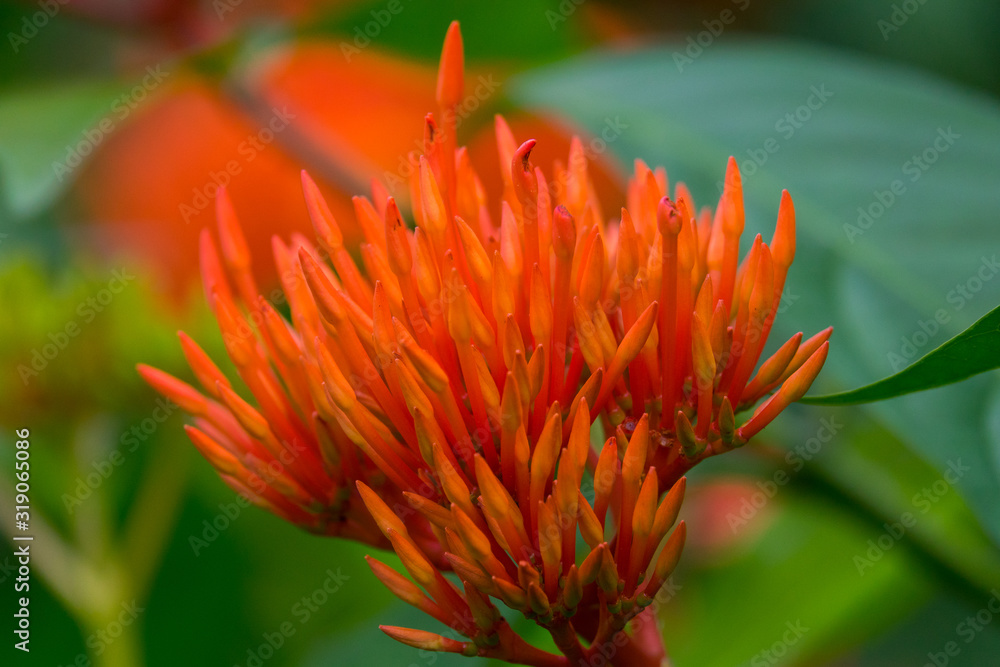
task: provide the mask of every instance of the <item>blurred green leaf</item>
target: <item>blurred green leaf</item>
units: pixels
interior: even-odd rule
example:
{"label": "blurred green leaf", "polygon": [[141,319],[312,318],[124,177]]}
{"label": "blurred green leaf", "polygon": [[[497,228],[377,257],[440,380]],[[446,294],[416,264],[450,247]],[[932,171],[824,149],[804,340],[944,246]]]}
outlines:
{"label": "blurred green leaf", "polygon": [[[5,195],[14,214],[19,217],[32,215],[52,201],[71,183],[77,167],[105,139],[107,123],[114,124],[116,118],[111,109],[117,95],[121,95],[121,84],[106,79],[29,87],[7,92],[0,98],[0,177]],[[104,127],[93,127],[106,120]]]}
{"label": "blurred green leaf", "polygon": [[[875,569],[860,577],[852,558],[866,548],[867,527],[844,509],[812,496],[793,493],[789,488],[772,500],[780,509],[773,523],[750,545],[722,566],[704,567],[695,554],[689,552],[675,578],[680,587],[675,598],[664,604],[661,614],[668,651],[676,667],[728,667],[753,665],[824,664],[818,657],[840,654],[855,642],[878,634],[914,605],[923,602],[931,588],[924,579],[914,575],[914,562],[902,548],[888,553]],[[718,635],[720,609],[734,622],[725,623],[725,642],[711,640]]]}
{"label": "blurred green leaf", "polygon": [[964,380],[974,375],[1000,367],[1000,306],[991,311],[972,326],[898,373],[879,381],[851,391],[827,395],[804,397],[801,402],[812,405],[846,405],[873,402],[942,386]]}
{"label": "blurred green leaf", "polygon": [[[689,42],[665,49],[593,55],[530,73],[507,85],[516,102],[565,113],[596,135],[584,144],[598,154],[609,148],[620,156],[665,165],[672,177],[684,179],[702,203],[713,203],[720,193],[727,155],[736,155],[741,164],[747,208],[747,244],[756,232],[771,236],[781,189],[787,187],[795,198],[799,232],[798,255],[786,288],[786,302],[775,324],[775,337],[836,325],[830,356],[817,387],[829,391],[868,383],[901,369],[933,341],[957,334],[999,301],[996,222],[1000,204],[996,157],[1000,152],[1000,111],[997,104],[908,70],[802,45],[735,41],[728,33],[706,48]],[[963,383],[863,408],[940,471],[959,456],[971,468],[958,485],[994,541],[1000,540],[1000,437],[986,426],[995,376],[979,376]]]}
{"label": "blurred green leaf", "polygon": [[[666,631],[674,656],[690,656],[689,664],[734,665],[767,648],[785,621],[801,619],[810,629],[807,638],[777,664],[819,665],[842,656],[856,646],[867,645],[922,604],[931,590],[974,613],[991,588],[1000,584],[1000,555],[961,496],[939,471],[910,453],[905,445],[861,412],[842,408],[809,409],[795,405],[760,442],[723,457],[712,458],[692,472],[693,492],[685,506],[693,540],[682,563],[694,568],[677,576],[683,587],[677,609],[665,607],[668,623],[695,615],[690,625]],[[703,624],[722,610],[752,627],[738,637],[738,654],[703,655],[715,631]],[[743,500],[735,500],[726,486],[736,479],[744,480]],[[717,545],[708,554],[697,551],[702,540]],[[757,604],[751,614],[742,606]]]}
{"label": "blurred green leaf", "polygon": [[[875,520],[876,539],[888,530],[887,525],[899,524],[907,517],[904,540],[907,546],[916,546],[937,570],[934,574],[968,597],[988,596],[987,590],[1000,586],[1000,552],[985,533],[961,495],[955,492],[955,480],[968,472],[960,458],[947,472],[938,470],[910,454],[903,443],[884,430],[871,424],[862,424],[848,430],[850,435],[825,448],[807,470],[809,476],[829,482],[855,507],[864,508]],[[832,414],[850,414],[844,409]]]}
{"label": "blurred green leaf", "polygon": [[[129,260],[106,266],[77,260],[50,273],[31,254],[15,251],[0,268],[0,298],[7,316],[0,319],[0,362],[10,371],[0,378],[0,421],[54,419],[54,427],[66,428],[76,420],[102,410],[128,419],[152,410],[152,394],[137,394],[136,387],[145,387],[134,369],[140,359],[176,371],[185,367],[174,331],[178,323],[177,312],[156,295],[150,277]],[[210,331],[214,325],[203,310],[198,312],[199,320],[193,316],[183,323],[196,331]]]}
{"label": "blurred green leaf", "polygon": [[[947,659],[947,667],[980,667],[991,664],[1000,653],[1000,628],[994,622],[985,627],[985,631],[978,633],[970,633],[969,618],[987,609],[988,604],[995,604],[991,598],[982,598],[978,608],[971,608],[945,596],[941,596],[907,619],[905,623],[886,634],[871,645],[863,648],[855,662],[849,663],[854,667],[883,667],[899,665],[931,665],[932,656],[941,664]],[[943,653],[950,644],[951,654]]]}
{"label": "blurred green leaf", "polygon": [[952,79],[998,91],[1000,72],[996,68],[984,67],[983,62],[996,62],[1000,54],[1000,44],[992,37],[1000,26],[1000,16],[996,6],[975,0],[956,0],[946,3],[923,2],[916,5],[890,0],[843,0],[835,4],[818,2],[797,2],[793,0],[781,0],[776,4],[754,5],[750,10],[770,34],[789,33],[810,41],[837,44],[843,48],[914,64]]}
{"label": "blurred green leaf", "polygon": [[398,11],[390,12],[385,0],[374,0],[358,4],[348,11],[335,7],[329,20],[311,29],[322,34],[336,33],[341,36],[340,49],[364,49],[370,44],[420,57],[435,63],[440,55],[441,41],[451,20],[460,20],[467,57],[471,62],[483,60],[506,62],[513,60],[530,63],[551,60],[579,50],[583,43],[577,4],[557,0],[510,0],[502,4],[474,4],[458,0],[446,0],[430,3],[402,2]]}

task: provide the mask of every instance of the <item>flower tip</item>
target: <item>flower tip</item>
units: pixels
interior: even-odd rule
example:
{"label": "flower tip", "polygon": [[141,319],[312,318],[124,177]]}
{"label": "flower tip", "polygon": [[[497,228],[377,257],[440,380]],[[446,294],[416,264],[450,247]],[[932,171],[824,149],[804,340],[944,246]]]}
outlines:
{"label": "flower tip", "polygon": [[742,181],[738,163],[734,157],[730,156],[727,167],[721,205],[723,206],[723,231],[726,238],[737,239],[742,234],[745,223],[745,213],[744,209]]}
{"label": "flower tip", "polygon": [[726,182],[725,184],[727,188],[732,187],[737,189],[737,191],[741,191],[742,181],[738,161],[734,156],[730,156],[727,161],[726,178]]}
{"label": "flower tip", "polygon": [[162,395],[178,404],[186,412],[193,415],[202,415],[207,408],[207,401],[198,391],[188,384],[159,369],[141,363],[136,365],[136,370],[145,382]]}
{"label": "flower tip", "polygon": [[206,298],[210,307],[214,310],[215,306],[215,293],[218,292],[226,296],[230,294],[229,284],[221,263],[215,243],[210,231],[207,227],[200,230],[199,237],[199,265]]}
{"label": "flower tip", "polygon": [[632,285],[639,267],[640,256],[637,237],[631,217],[626,208],[621,208],[621,221],[619,229],[618,248],[616,266],[619,278],[623,285]]}
{"label": "flower tip", "polygon": [[184,426],[185,433],[195,447],[221,474],[236,478],[244,478],[247,472],[235,457],[212,438],[194,426],[189,424]]}
{"label": "flower tip", "polygon": [[727,395],[723,399],[718,418],[719,432],[723,443],[728,446],[734,442],[736,427],[734,410]]}
{"label": "flower tip", "polygon": [[511,159],[511,176],[516,195],[522,206],[530,207],[536,203],[538,192],[537,178],[530,162],[530,154],[536,143],[535,139],[528,139],[514,153]]}
{"label": "flower tip", "polygon": [[226,262],[233,270],[244,270],[250,267],[250,253],[231,199],[225,186],[220,186],[217,191],[216,198],[216,216],[221,248]]}
{"label": "flower tip", "polygon": [[561,204],[553,211],[552,226],[552,246],[557,258],[566,262],[571,261],[576,243],[576,228],[573,216],[565,206]]}
{"label": "flower tip", "polygon": [[790,394],[794,396],[793,401],[799,400],[807,391],[820,372],[827,358],[829,349],[829,341],[824,341],[820,347],[810,357],[785,383],[783,388],[787,387]]}
{"label": "flower tip", "polygon": [[537,143],[536,139],[528,139],[520,145],[514,155],[515,160],[521,161],[521,166],[524,171],[531,171],[530,162],[529,160],[531,152]]}
{"label": "flower tip", "polygon": [[694,428],[686,414],[679,409],[676,415],[676,428],[677,436],[684,454],[688,459],[695,460],[704,450],[706,446],[704,442],[698,440]]}
{"label": "flower tip", "polygon": [[436,98],[437,103],[443,107],[454,107],[460,103],[464,93],[464,47],[459,21],[453,21],[450,25],[447,32],[442,50],[437,81]]}
{"label": "flower tip", "polygon": [[315,282],[319,275],[321,270],[317,261],[306,247],[300,247],[296,254],[300,266],[307,283],[312,289],[311,279]]}
{"label": "flower tip", "polygon": [[216,393],[244,429],[254,437],[261,440],[267,438],[270,433],[269,425],[261,414],[244,400],[230,387],[217,380],[215,384]]}
{"label": "flower tip", "polygon": [[657,220],[661,231],[664,235],[669,234],[676,236],[680,233],[682,226],[682,218],[677,207],[669,197],[665,196],[659,200],[657,207]]}
{"label": "flower tip", "polygon": [[360,480],[357,480],[356,485],[363,502],[383,534],[392,542],[395,535],[404,540],[409,540],[409,536],[405,525],[378,494]]}
{"label": "flower tip", "polygon": [[[636,358],[648,339],[656,322],[659,305],[657,301],[652,301],[639,316],[624,337],[615,358],[627,364]],[[620,370],[615,366],[616,373]]]}
{"label": "flower tip", "polygon": [[379,629],[393,639],[414,648],[429,651],[463,653],[466,649],[466,644],[437,634],[425,631],[395,626],[379,625]]}
{"label": "flower tip", "polygon": [[772,257],[776,265],[786,268],[791,265],[795,252],[795,210],[791,195],[787,189],[782,191],[777,221],[771,244]]}
{"label": "flower tip", "polygon": [[306,171],[302,169],[301,174],[302,186],[309,216],[315,231],[319,240],[328,250],[341,247],[343,243],[342,233],[317,184]]}
{"label": "flower tip", "polygon": [[308,196],[310,192],[318,190],[318,187],[306,169],[302,169],[300,172],[300,180],[303,190]]}

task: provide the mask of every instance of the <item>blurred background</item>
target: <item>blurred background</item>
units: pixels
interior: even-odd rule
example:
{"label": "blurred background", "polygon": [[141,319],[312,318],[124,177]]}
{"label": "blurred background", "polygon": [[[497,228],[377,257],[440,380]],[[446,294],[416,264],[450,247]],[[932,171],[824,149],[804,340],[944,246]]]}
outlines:
{"label": "blurred background", "polygon": [[[417,653],[381,636],[378,623],[431,628],[432,622],[398,603],[370,574],[358,544],[314,537],[239,501],[182,436],[183,415],[141,383],[133,368],[140,360],[189,378],[174,331],[185,329],[218,360],[225,354],[198,287],[197,235],[212,219],[214,189],[227,184],[249,239],[259,280],[274,286],[269,237],[309,229],[297,172],[305,167],[320,183],[339,218],[350,217],[350,198],[379,178],[397,193],[433,102],[435,66],[449,21],[461,19],[469,74],[459,130],[489,188],[500,189],[491,121],[503,112],[518,139],[538,138],[538,164],[565,157],[572,132],[584,135],[608,211],[623,202],[624,175],[639,156],[690,185],[699,204],[715,204],[729,154],[742,165],[751,231],[771,232],[782,187],[796,198],[800,245],[773,340],[835,325],[831,357],[815,391],[844,390],[891,374],[933,349],[1000,303],[1000,160],[1000,5],[972,0],[681,1],[517,0],[487,5],[455,0],[182,0],[0,1],[0,512],[3,533],[11,533],[15,428],[31,431],[33,562],[31,656],[11,647],[14,559],[8,539],[0,547],[5,664],[120,667],[478,664],[466,659]],[[796,407],[746,449],[695,470],[684,511],[692,534],[670,600],[659,610],[667,646],[677,667],[792,665],[993,665],[1000,653],[1000,389],[993,372],[952,387],[860,408]]]}

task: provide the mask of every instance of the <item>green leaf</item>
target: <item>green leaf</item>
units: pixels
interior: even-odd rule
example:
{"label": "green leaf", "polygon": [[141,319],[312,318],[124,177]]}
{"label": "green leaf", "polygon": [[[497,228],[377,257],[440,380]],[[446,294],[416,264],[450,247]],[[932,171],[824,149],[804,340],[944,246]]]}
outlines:
{"label": "green leaf", "polygon": [[[707,557],[689,547],[673,580],[680,585],[677,595],[661,607],[667,650],[676,667],[744,667],[763,664],[828,664],[828,658],[841,655],[853,644],[878,634],[912,607],[923,602],[932,586],[915,573],[915,564],[901,548],[891,553],[862,578],[852,558],[866,549],[868,527],[834,504],[785,489],[771,501],[775,506],[766,509],[774,518],[755,517],[750,520],[771,524],[751,542],[717,551],[728,555],[727,561],[706,566]],[[741,621],[726,627],[726,641],[718,642],[720,609]],[[775,653],[765,653],[775,644],[782,653],[782,662],[771,662]],[[800,630],[788,635],[789,628]]]}
{"label": "green leaf", "polygon": [[[699,54],[691,45],[592,55],[527,73],[506,86],[516,102],[568,116],[596,138],[584,141],[594,154],[610,151],[626,161],[635,158],[666,166],[672,181],[684,179],[700,206],[717,202],[728,155],[736,155],[743,171],[747,216],[744,250],[757,232],[771,237],[781,190],[787,187],[795,200],[799,233],[796,259],[786,285],[787,302],[775,323],[771,347],[799,330],[810,334],[832,324],[835,328],[827,364],[816,385],[817,393],[831,393],[867,384],[897,372],[937,344],[960,333],[1000,301],[996,224],[1000,203],[996,157],[1000,152],[1000,110],[997,103],[900,67],[797,44],[741,42],[727,33]],[[862,408],[937,470],[946,470],[948,460],[959,457],[973,468],[958,486],[995,543],[1000,537],[1000,430],[989,428],[996,376],[982,375],[957,384]]]}
{"label": "green leaf", "polygon": [[819,396],[806,396],[800,402],[812,405],[844,405],[874,402],[946,385],[964,380],[974,375],[1000,367],[1000,307],[996,307],[965,331],[950,340],[898,373],[879,381],[851,391]]}
{"label": "green leaf", "polygon": [[[954,480],[971,472],[959,456],[953,460],[949,470],[942,472],[911,455],[903,444],[881,429],[864,420],[852,419],[853,424],[845,429],[844,435],[824,448],[803,472],[815,480],[822,480],[845,497],[834,500],[865,511],[876,533],[882,533],[890,525],[908,515],[913,518],[906,527],[906,547],[923,556],[924,576],[938,576],[939,587],[965,598],[988,597],[990,590],[1000,585],[1000,552],[983,531],[964,499],[955,491]],[[841,409],[830,412],[827,420],[842,417],[850,420],[850,411]]]}
{"label": "green leaf", "polygon": [[[118,117],[113,111],[114,99],[123,92],[121,83],[103,80],[67,84],[50,84],[6,92],[0,100],[0,183],[14,215],[18,217],[27,217],[41,210],[71,184],[79,164],[76,156],[83,160],[95,150],[117,123]],[[104,126],[94,129],[89,137],[84,134],[102,122]]]}

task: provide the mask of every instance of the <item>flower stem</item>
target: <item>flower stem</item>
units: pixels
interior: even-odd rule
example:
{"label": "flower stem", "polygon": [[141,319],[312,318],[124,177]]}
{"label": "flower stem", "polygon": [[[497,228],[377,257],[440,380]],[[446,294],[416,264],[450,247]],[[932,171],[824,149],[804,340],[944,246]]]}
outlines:
{"label": "flower stem", "polygon": [[[104,648],[100,653],[94,651],[90,652],[91,664],[95,667],[142,667],[144,663],[141,647],[140,630],[136,621],[130,627],[125,627],[121,634],[115,638],[100,644]],[[105,617],[104,621],[91,624],[97,626],[90,629],[94,633],[101,632],[106,638],[109,626],[117,621],[116,614],[112,614],[109,619]],[[120,611],[116,607],[115,612]],[[90,635],[99,637],[102,635]]]}
{"label": "flower stem", "polygon": [[610,663],[615,667],[668,667],[669,663],[667,659],[664,643],[652,609],[647,609],[631,620],[631,632],[628,636],[629,640],[620,648]]}
{"label": "flower stem", "polygon": [[608,664],[614,667],[669,667],[664,644],[652,606],[637,614],[625,629],[615,630],[607,624],[608,619],[603,618],[594,641],[586,650],[587,661],[579,664]]}

